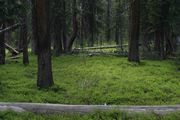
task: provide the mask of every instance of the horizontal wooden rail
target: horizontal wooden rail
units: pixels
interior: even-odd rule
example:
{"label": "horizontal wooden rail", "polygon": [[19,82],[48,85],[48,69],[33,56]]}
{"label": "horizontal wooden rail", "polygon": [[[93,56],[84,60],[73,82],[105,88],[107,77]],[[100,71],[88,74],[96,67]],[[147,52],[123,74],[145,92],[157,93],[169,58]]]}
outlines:
{"label": "horizontal wooden rail", "polygon": [[0,103],[0,111],[13,110],[11,111],[20,112],[26,112],[24,111],[30,112],[44,114],[49,113],[47,114],[52,114],[71,113],[78,113],[82,114],[89,113],[96,111],[102,111],[102,112],[114,110],[122,111],[126,112],[143,113],[149,113],[147,112],[153,113],[160,114],[162,115],[174,112],[180,112],[180,105],[159,106],[130,106],[108,105],[71,105],[53,104],[34,103]]}

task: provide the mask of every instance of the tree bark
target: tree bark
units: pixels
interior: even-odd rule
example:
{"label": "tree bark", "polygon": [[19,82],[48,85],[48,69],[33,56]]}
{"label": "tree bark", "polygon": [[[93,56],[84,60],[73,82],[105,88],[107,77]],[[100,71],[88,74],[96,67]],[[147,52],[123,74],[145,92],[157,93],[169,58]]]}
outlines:
{"label": "tree bark", "polygon": [[112,0],[107,0],[107,5],[108,3],[107,8],[107,21],[106,25],[107,23],[107,27],[106,30],[107,28],[106,33],[106,38],[109,43],[111,39],[111,29],[112,15]]}
{"label": "tree bark", "polygon": [[77,1],[75,0],[73,0],[73,33],[69,42],[68,47],[68,51],[71,52],[73,44],[77,36],[78,32],[78,28],[77,15]]}
{"label": "tree bark", "polygon": [[[6,64],[5,63],[5,39],[4,32],[3,32],[1,33],[0,34],[0,65]],[[4,24],[3,27],[4,29]],[[1,24],[0,23],[0,25],[1,25]]]}
{"label": "tree bark", "polygon": [[33,34],[32,45],[32,54],[33,52],[36,56],[38,53],[37,40],[36,41],[37,36],[36,38],[37,34],[36,25],[36,17],[35,13],[36,15],[35,6],[35,0],[31,0],[32,10],[32,14],[31,12],[32,16],[32,19],[31,17],[32,23],[32,30]]}
{"label": "tree bark", "polygon": [[155,34],[155,51],[157,52],[160,59],[165,59],[167,55],[171,54],[173,51],[172,45],[171,41],[172,42],[170,38],[170,32],[171,34],[170,28],[169,17],[168,19],[170,12],[170,1],[168,0],[160,0],[159,3],[160,3],[158,7],[160,8],[160,12],[159,10],[161,17],[160,15],[159,22],[160,22],[156,29]]}
{"label": "tree bark", "polygon": [[134,113],[153,113],[162,116],[167,114],[174,113],[178,112],[180,109],[180,105],[154,106],[129,106],[111,105],[71,105],[53,104],[49,104],[31,103],[0,103],[0,111],[5,111],[10,110],[16,112],[21,112],[19,113],[26,112],[32,112],[38,114],[73,114],[87,114],[99,111],[104,112],[113,111],[117,111],[128,112],[129,114]]}
{"label": "tree bark", "polygon": [[62,24],[63,28],[63,43],[64,53],[68,52],[67,51],[67,29],[66,16],[66,1],[64,0],[62,1],[63,7],[63,23],[62,21],[63,25]]}
{"label": "tree bark", "polygon": [[[23,52],[23,63],[24,65],[28,65],[29,63],[28,47],[28,30],[27,23],[28,25],[27,16],[27,10],[25,10],[22,16],[22,22],[25,24],[22,26],[21,27],[22,32],[21,30],[22,33],[21,36],[22,34],[22,40],[23,46],[22,44]],[[24,5],[25,4],[28,4],[26,0],[23,0]]]}
{"label": "tree bark", "polygon": [[62,16],[57,16],[56,20],[55,18],[54,29],[55,34],[54,45],[54,52],[55,56],[58,56],[63,53],[62,38],[62,30],[61,19],[58,18]]}
{"label": "tree bark", "polygon": [[140,0],[133,0],[135,1],[131,2],[130,9],[130,23],[129,27],[130,25],[129,32],[130,32],[129,35],[130,39],[129,37],[129,51],[128,60],[131,62],[138,62],[138,63],[140,62],[139,53],[139,30],[140,26],[139,28],[140,24]]}
{"label": "tree bark", "polygon": [[53,28],[54,32],[54,40],[53,44],[54,42],[53,48],[54,46],[54,55],[56,56],[60,56],[63,52],[63,43],[62,39],[63,27],[63,23],[62,25],[63,20],[62,20],[63,18],[62,11],[63,13],[62,9],[63,7],[62,0],[56,0],[54,1],[53,12],[57,12],[58,13],[54,15],[53,26],[54,30]]}
{"label": "tree bark", "polygon": [[38,43],[38,75],[37,86],[40,88],[47,88],[51,87],[54,83],[53,80],[52,71],[51,54],[51,44],[50,37],[49,26],[48,9],[48,1],[50,0],[35,0],[35,5],[36,17],[36,21],[37,37],[36,39]]}

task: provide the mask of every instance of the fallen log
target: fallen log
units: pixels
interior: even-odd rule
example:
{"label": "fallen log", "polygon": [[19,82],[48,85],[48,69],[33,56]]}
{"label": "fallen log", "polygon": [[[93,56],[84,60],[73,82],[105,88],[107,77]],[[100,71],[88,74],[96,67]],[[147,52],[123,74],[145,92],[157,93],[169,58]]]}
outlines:
{"label": "fallen log", "polygon": [[8,59],[12,59],[15,60],[20,58],[24,56],[22,55],[15,55],[17,56],[13,56]]}
{"label": "fallen log", "polygon": [[103,46],[92,47],[88,47],[81,49],[83,48],[76,48],[73,50],[90,50],[101,49],[105,49],[118,48],[127,47],[129,45],[126,44],[124,45],[117,45]]}
{"label": "fallen log", "polygon": [[6,49],[8,49],[12,54],[12,56],[19,55],[17,54],[21,53],[14,48],[6,43],[5,44]]}
{"label": "fallen log", "polygon": [[156,114],[163,115],[174,112],[180,112],[180,105],[158,106],[127,106],[109,105],[70,105],[54,104],[28,103],[0,103],[0,111],[13,110],[11,111],[20,112],[31,112],[39,114],[55,114],[72,113],[85,114],[97,111],[103,111],[101,112],[111,111],[113,110],[126,112],[135,113],[154,113]]}
{"label": "fallen log", "polygon": [[4,29],[0,30],[0,34],[11,31],[12,30],[17,28],[22,24],[16,23],[18,24],[15,24]]}

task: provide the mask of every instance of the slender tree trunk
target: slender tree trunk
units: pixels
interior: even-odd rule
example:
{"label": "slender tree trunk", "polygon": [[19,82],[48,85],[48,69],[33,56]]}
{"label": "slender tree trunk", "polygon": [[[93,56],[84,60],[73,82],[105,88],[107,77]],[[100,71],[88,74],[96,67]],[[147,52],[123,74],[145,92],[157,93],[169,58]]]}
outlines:
{"label": "slender tree trunk", "polygon": [[73,33],[69,42],[68,49],[69,52],[71,52],[73,44],[77,36],[78,32],[78,27],[77,14],[77,1],[75,0],[73,0]]}
{"label": "slender tree trunk", "polygon": [[94,38],[95,26],[96,28],[95,23],[95,7],[96,1],[94,0],[88,0],[88,6],[86,7],[88,7],[87,11],[88,9],[87,15],[88,27],[87,25],[88,29],[88,33],[89,31],[88,38],[89,36],[88,41],[88,47],[93,47],[94,45]]}
{"label": "slender tree trunk", "polygon": [[115,41],[118,46],[120,44],[119,39],[119,33],[120,35],[119,30],[119,28],[117,24],[116,22],[115,33]]}
{"label": "slender tree trunk", "polygon": [[[6,64],[5,63],[5,38],[4,33],[0,33],[0,65]],[[4,24],[3,27],[1,28],[4,28]],[[0,25],[1,25],[1,24],[0,23]]]}
{"label": "slender tree trunk", "polygon": [[64,53],[68,52],[67,51],[67,28],[66,15],[66,1],[64,0],[62,1],[63,7],[63,20],[62,24],[63,22],[62,28],[63,26],[63,41]]}
{"label": "slender tree trunk", "polygon": [[[58,18],[55,19],[54,29],[55,35],[54,46],[54,50],[55,56],[58,56],[63,53],[62,40],[62,31],[61,20]],[[59,15],[58,17],[60,17]]]}
{"label": "slender tree trunk", "polygon": [[41,88],[48,88],[54,84],[52,75],[52,71],[51,54],[51,44],[50,37],[49,26],[48,9],[48,1],[50,0],[35,0],[36,6],[35,4],[36,18],[36,24],[37,34],[36,38],[38,42],[38,75],[37,86]]}
{"label": "slender tree trunk", "polygon": [[80,47],[83,48],[84,46],[84,19],[82,15],[81,17],[80,30]]}
{"label": "slender tree trunk", "polygon": [[111,38],[111,29],[112,15],[112,11],[111,13],[112,9],[112,0],[107,0],[108,5],[107,6],[107,21],[106,25],[107,23],[106,37],[107,41],[110,42]]}
{"label": "slender tree trunk", "polygon": [[[27,23],[28,25],[27,15],[27,11],[24,11],[23,15],[22,16],[22,23],[25,23],[23,24],[25,25],[21,26],[22,33],[22,37],[23,43],[22,41],[23,44],[23,48],[22,46],[23,50],[23,63],[24,65],[28,65],[29,63],[28,47],[28,30]],[[28,4],[26,0],[23,0],[24,5],[25,4]]]}
{"label": "slender tree trunk", "polygon": [[62,5],[62,0],[55,0],[54,3],[55,3],[53,7],[55,8],[52,8],[56,11],[53,11],[58,13],[59,14],[55,14],[54,19],[53,26],[54,30],[53,28],[54,32],[54,55],[56,56],[60,56],[63,52],[63,43],[62,38],[63,24],[62,25],[63,19],[62,21],[63,17],[62,13],[63,11],[62,12],[63,3]]}
{"label": "slender tree trunk", "polygon": [[129,38],[130,36],[129,41],[129,53],[128,60],[131,62],[140,62],[139,53],[139,30],[140,26],[139,28],[140,24],[140,0],[133,0],[135,1],[131,2],[130,9],[130,24],[129,33],[130,31],[129,35],[130,33]]}
{"label": "slender tree trunk", "polygon": [[20,33],[19,31],[20,35],[18,43],[18,50],[21,51],[23,50],[23,35],[24,37],[23,33],[24,35],[23,31],[23,27],[20,27],[19,29]]}
{"label": "slender tree trunk", "polygon": [[167,55],[172,53],[173,49],[172,51],[172,46],[170,38],[170,25],[168,21],[170,5],[170,1],[166,0],[161,0],[158,2],[162,3],[158,6],[160,9],[161,17],[163,18],[159,19],[160,22],[156,29],[155,34],[155,51],[157,52],[160,59],[165,59]]}
{"label": "slender tree trunk", "polygon": [[36,33],[37,35],[36,24],[36,17],[35,4],[35,0],[31,0],[32,10],[32,14],[31,12],[32,16],[32,30],[33,34],[32,45],[32,53],[36,55],[38,54],[38,50],[36,36],[37,36]]}

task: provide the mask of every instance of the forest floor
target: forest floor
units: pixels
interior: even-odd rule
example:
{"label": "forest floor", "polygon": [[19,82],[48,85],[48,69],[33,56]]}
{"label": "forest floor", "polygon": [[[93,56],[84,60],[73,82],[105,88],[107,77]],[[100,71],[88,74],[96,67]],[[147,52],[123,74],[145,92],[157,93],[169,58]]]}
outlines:
{"label": "forest floor", "polygon": [[53,74],[54,78],[55,86],[48,90],[40,90],[36,87],[37,71],[37,61],[35,56],[30,56],[30,65],[25,67],[21,62],[17,63],[10,61],[5,65],[0,67],[0,92],[1,90],[0,99],[1,102],[26,102],[49,103],[72,104],[92,104],[105,105],[103,104],[112,105],[171,105],[180,104],[180,71],[178,71],[175,62],[170,60],[162,61],[157,61],[143,60],[140,65],[133,63],[129,63],[126,58],[117,57],[109,56],[102,56],[88,57],[81,55],[77,56],[69,56],[53,57]]}
{"label": "forest floor", "polygon": [[25,113],[17,113],[9,111],[5,111],[7,112],[0,112],[0,120],[179,120],[180,118],[180,113],[175,113],[169,114],[162,116],[154,114],[139,114],[131,113],[131,114],[120,112],[115,111],[107,112],[96,112],[89,114],[84,115],[76,114],[65,114],[57,115],[53,114],[45,115],[39,115],[32,113],[27,112]]}
{"label": "forest floor", "polygon": [[[35,56],[30,56],[30,66],[24,66],[21,61],[21,60],[17,63],[8,60],[6,65],[0,67],[0,102],[24,102],[49,103],[72,104],[94,104],[105,105],[103,104],[112,105],[171,105],[180,104],[180,71],[178,71],[177,66],[174,61],[169,60],[163,61],[159,61],[143,60],[141,64],[129,63],[125,57],[101,56],[88,57],[83,55],[77,56],[69,56],[53,57],[53,73],[55,86],[48,90],[40,90],[36,87],[37,71],[37,61]],[[31,113],[16,113],[6,111],[8,112],[0,112],[0,119],[5,120],[22,120],[26,119],[35,120],[59,119],[64,120],[109,120],[113,119],[134,120],[178,120],[180,117],[180,113],[169,114],[165,116],[161,116],[153,114],[130,114],[119,112],[106,112],[104,113],[100,112],[84,115],[80,115],[76,114],[72,115],[38,115]]]}

